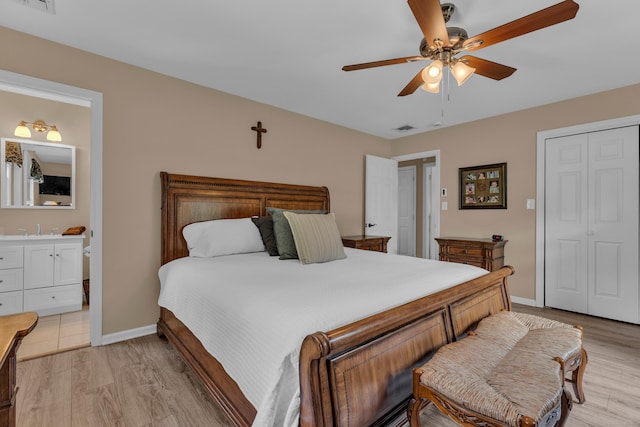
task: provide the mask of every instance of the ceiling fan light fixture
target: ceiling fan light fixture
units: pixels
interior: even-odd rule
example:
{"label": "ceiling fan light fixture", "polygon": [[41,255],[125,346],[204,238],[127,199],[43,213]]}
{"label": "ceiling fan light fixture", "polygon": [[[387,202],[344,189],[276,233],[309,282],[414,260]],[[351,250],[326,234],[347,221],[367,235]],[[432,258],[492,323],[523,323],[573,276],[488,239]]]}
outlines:
{"label": "ceiling fan light fixture", "polygon": [[439,93],[440,83],[441,82],[438,82],[434,83],[426,83],[421,86],[424,91],[431,93]]}
{"label": "ceiling fan light fixture", "polygon": [[439,83],[442,78],[443,63],[439,59],[433,61],[430,65],[424,68],[422,72],[422,78],[425,83],[431,84],[435,84]]}
{"label": "ceiling fan light fixture", "polygon": [[464,63],[464,62],[459,61],[454,64],[450,66],[451,72],[460,87],[462,85],[475,73],[476,69]]}

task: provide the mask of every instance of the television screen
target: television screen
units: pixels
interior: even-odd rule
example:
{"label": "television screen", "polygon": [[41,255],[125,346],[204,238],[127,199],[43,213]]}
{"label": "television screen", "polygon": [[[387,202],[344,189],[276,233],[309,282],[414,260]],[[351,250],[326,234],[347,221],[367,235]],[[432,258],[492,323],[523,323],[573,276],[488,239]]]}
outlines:
{"label": "television screen", "polygon": [[39,194],[70,196],[70,190],[71,178],[62,176],[43,175],[44,182],[39,184]]}

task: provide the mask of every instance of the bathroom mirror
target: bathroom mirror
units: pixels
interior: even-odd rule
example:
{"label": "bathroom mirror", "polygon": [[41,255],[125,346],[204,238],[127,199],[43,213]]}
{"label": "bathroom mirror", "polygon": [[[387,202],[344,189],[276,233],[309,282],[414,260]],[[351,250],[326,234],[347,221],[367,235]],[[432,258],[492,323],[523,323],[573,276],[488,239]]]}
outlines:
{"label": "bathroom mirror", "polygon": [[12,138],[2,138],[0,149],[1,188],[0,193],[2,208],[55,209],[75,209],[75,187],[76,155],[74,146],[55,143],[48,143]]}

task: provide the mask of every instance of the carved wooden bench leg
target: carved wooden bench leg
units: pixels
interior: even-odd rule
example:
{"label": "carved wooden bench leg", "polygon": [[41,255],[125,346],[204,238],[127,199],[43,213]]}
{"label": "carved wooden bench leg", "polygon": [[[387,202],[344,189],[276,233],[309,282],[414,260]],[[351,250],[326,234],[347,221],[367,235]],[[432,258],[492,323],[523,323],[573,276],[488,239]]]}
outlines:
{"label": "carved wooden bench leg", "polygon": [[582,382],[583,377],[584,373],[588,360],[587,352],[583,347],[581,351],[582,355],[581,358],[581,362],[577,369],[572,372],[572,376],[571,380],[576,398],[580,404],[584,403],[586,400],[583,389]]}
{"label": "carved wooden bench leg", "polygon": [[[425,402],[418,396],[414,395],[409,401],[407,409],[407,416],[409,420],[410,427],[421,427],[420,420],[420,413],[421,409],[425,406]],[[420,381],[420,377],[423,371],[419,369],[414,369],[413,374],[413,391],[418,390],[419,383]]]}

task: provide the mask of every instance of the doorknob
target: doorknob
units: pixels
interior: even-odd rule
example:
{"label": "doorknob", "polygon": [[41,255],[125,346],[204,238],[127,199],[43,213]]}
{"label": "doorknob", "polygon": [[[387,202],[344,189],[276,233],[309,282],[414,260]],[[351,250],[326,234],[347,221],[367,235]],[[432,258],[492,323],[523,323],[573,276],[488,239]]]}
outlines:
{"label": "doorknob", "polygon": [[366,226],[364,227],[370,228],[375,226],[378,224],[368,223],[364,225]]}

